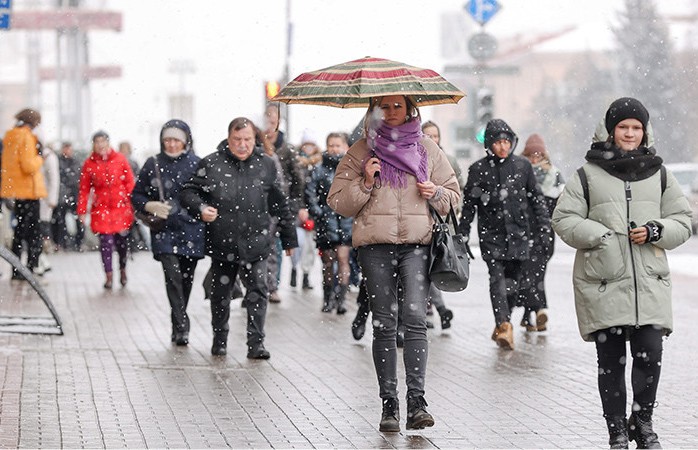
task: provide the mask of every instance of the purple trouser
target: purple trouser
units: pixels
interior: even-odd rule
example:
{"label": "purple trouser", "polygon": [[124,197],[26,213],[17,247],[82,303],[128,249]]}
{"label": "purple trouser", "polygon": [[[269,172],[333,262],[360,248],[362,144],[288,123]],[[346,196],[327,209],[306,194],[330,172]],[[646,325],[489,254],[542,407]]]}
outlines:
{"label": "purple trouser", "polygon": [[119,268],[123,270],[126,266],[128,245],[127,247],[127,235],[123,235],[119,233],[112,234],[99,234],[100,244],[100,250],[105,273],[110,273],[113,271],[112,262],[112,256],[115,246],[119,257]]}

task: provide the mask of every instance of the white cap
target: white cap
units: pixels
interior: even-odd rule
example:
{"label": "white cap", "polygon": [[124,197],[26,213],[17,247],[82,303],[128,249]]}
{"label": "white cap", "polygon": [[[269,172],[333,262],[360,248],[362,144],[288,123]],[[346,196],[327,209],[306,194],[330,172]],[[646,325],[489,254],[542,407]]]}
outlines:
{"label": "white cap", "polygon": [[163,140],[167,138],[173,138],[178,140],[182,142],[186,145],[187,141],[187,135],[184,131],[179,128],[173,127],[167,127],[162,133],[162,138]]}

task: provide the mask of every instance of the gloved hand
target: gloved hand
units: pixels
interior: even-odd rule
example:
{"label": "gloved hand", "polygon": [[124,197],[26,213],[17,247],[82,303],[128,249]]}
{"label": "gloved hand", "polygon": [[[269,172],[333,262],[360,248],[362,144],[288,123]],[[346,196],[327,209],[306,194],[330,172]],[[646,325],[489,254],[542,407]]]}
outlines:
{"label": "gloved hand", "polygon": [[646,243],[658,241],[661,237],[663,229],[663,226],[659,223],[654,221],[650,221],[643,225],[647,232],[647,238]]}
{"label": "gloved hand", "polygon": [[171,210],[172,206],[165,202],[155,201],[150,201],[145,204],[145,210],[150,213],[155,215],[157,217],[164,219],[168,217]]}

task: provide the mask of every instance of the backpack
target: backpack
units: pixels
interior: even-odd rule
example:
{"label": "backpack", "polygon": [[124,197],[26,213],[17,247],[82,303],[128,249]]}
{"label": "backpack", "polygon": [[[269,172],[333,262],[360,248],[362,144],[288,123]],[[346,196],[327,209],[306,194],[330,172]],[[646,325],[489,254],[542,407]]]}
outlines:
{"label": "backpack", "polygon": [[[579,175],[587,207],[589,210],[590,205],[589,186],[587,176],[582,166],[577,171],[578,175]],[[661,164],[660,168],[661,190],[662,195],[665,192],[667,183],[667,174],[665,166]]]}

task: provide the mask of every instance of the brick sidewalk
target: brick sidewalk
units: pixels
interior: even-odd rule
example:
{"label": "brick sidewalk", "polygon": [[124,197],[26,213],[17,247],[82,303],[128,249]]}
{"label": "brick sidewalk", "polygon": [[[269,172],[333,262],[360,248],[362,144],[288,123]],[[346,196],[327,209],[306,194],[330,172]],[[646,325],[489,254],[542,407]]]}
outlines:
{"label": "brick sidewalk", "polygon": [[[493,325],[485,266],[480,259],[472,263],[472,283],[464,294],[444,294],[447,303],[456,313],[451,331],[431,330],[426,399],[437,423],[432,429],[404,432],[405,402],[401,397],[402,433],[391,434],[377,432],[381,406],[370,351],[370,330],[362,341],[354,341],[349,330],[355,306],[344,316],[320,313],[319,264],[312,278],[317,288],[308,292],[289,288],[286,259],[282,281],[282,304],[269,306],[266,344],[273,357],[268,361],[246,360],[244,315],[238,301],[233,303],[227,359],[211,357],[210,313],[200,285],[209,261],[201,262],[189,310],[192,323],[189,347],[170,345],[169,309],[160,267],[148,253],[138,253],[130,264],[128,288],[105,293],[98,253],[62,253],[50,256],[54,269],[45,276],[45,286],[64,323],[65,336],[0,334],[0,448],[90,447],[95,448],[335,448],[573,448],[606,447],[607,438],[596,387],[594,345],[582,342],[576,327],[571,290],[569,249],[564,249],[553,259],[547,280],[551,319],[549,332],[529,335],[516,326],[516,352],[500,351],[489,338]],[[667,340],[655,427],[665,447],[698,448],[698,363],[694,347],[698,339],[698,305],[695,300],[696,277],[675,276],[675,333]],[[7,266],[0,282],[0,315],[19,310],[46,315],[38,298],[23,283],[9,282]],[[404,397],[404,379],[401,375],[400,396]]]}

